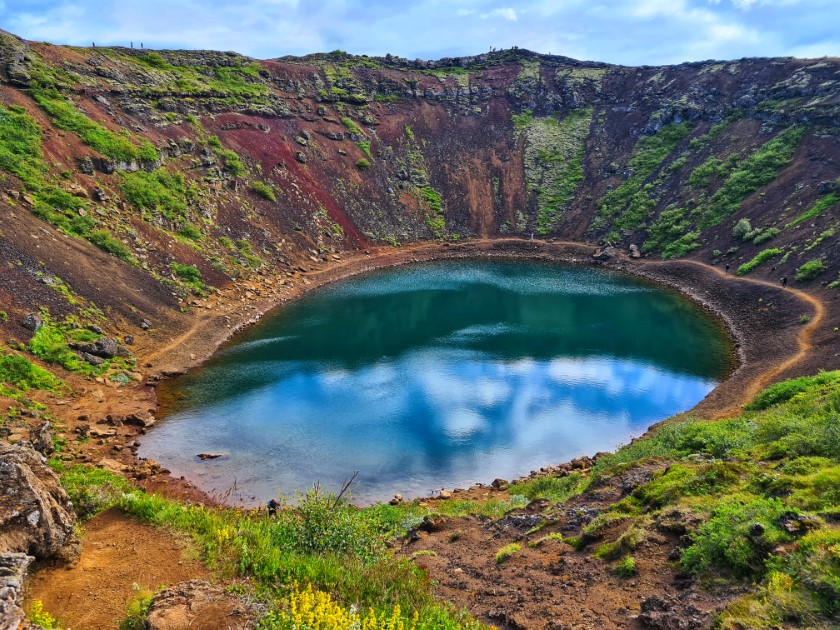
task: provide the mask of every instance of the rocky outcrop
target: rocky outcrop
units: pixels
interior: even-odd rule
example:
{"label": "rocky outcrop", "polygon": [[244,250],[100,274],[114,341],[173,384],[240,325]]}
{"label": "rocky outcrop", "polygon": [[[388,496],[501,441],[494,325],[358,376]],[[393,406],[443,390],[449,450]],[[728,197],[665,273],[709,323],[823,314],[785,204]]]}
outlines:
{"label": "rocky outcrop", "polygon": [[222,629],[242,629],[255,627],[256,616],[255,611],[238,597],[228,594],[221,588],[203,580],[189,580],[175,585],[157,594],[154,598],[147,619],[147,627],[151,630],[185,630],[189,628],[202,628],[207,630]]}
{"label": "rocky outcrop", "polygon": [[0,553],[25,553],[43,561],[73,561],[77,555],[77,546],[74,531],[76,519],[72,504],[54,472],[47,466],[44,456],[30,448],[0,444]]}
{"label": "rocky outcrop", "polygon": [[641,604],[641,613],[638,618],[643,627],[658,630],[693,630],[708,627],[709,615],[700,610],[692,604],[684,602],[675,597],[667,595],[655,595],[645,599]]}
{"label": "rocky outcrop", "polygon": [[28,627],[24,612],[21,606],[23,597],[22,596],[23,579],[27,568],[33,560],[31,556],[21,553],[0,553],[0,628],[11,630]]}

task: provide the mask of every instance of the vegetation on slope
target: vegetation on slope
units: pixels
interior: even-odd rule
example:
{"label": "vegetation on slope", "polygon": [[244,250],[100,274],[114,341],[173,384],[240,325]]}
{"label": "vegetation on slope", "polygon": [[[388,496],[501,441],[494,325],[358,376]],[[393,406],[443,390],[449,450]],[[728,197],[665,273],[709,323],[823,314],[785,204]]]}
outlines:
{"label": "vegetation on slope", "polygon": [[[497,518],[532,498],[543,497],[562,502],[617,475],[655,463],[658,472],[583,528],[578,548],[611,562],[619,575],[632,576],[636,571],[632,553],[650,527],[664,527],[665,514],[683,513],[688,531],[679,559],[681,566],[709,588],[737,587],[744,593],[724,609],[716,623],[720,627],[770,628],[784,621],[816,626],[840,615],[840,530],[836,525],[840,511],[840,420],[840,371],[778,383],[760,393],[741,416],[716,422],[701,421],[682,416],[670,420],[653,433],[599,460],[590,474],[530,480],[512,485],[510,499],[473,502],[446,500],[429,509],[415,501],[396,507],[385,504],[358,510],[343,499],[314,488],[270,519],[261,513],[181,504],[135,490],[122,478],[98,469],[52,461],[73,501],[83,518],[113,504],[147,522],[174,527],[195,537],[208,563],[226,575],[248,576],[271,611],[262,622],[264,628],[290,628],[301,610],[348,621],[335,627],[348,628],[360,620],[351,611],[358,609],[406,628],[479,627],[461,614],[433,601],[422,573],[407,559],[396,559],[388,550],[388,543],[431,514],[452,515],[484,514]],[[522,548],[510,545],[498,551],[497,562],[503,562]],[[613,539],[604,539],[608,524],[623,523],[622,531]]]}
{"label": "vegetation on slope", "polygon": [[547,235],[556,229],[564,212],[575,198],[579,186],[583,179],[584,142],[589,132],[592,118],[592,109],[570,111],[564,118],[536,118],[529,113],[514,117],[514,124],[525,134],[525,171],[527,187],[536,194],[537,205],[536,232],[540,235]]}

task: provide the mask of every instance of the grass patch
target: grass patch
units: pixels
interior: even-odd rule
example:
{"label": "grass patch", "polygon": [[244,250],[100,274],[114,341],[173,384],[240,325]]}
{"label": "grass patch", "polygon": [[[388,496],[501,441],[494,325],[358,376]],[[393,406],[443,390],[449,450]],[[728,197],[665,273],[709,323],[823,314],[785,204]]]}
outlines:
{"label": "grass patch", "polygon": [[634,558],[630,555],[627,555],[615,565],[614,569],[615,573],[621,577],[628,579],[634,577],[636,574],[636,567]]}
{"label": "grass patch", "polygon": [[497,564],[501,564],[509,559],[515,554],[521,550],[522,546],[518,543],[512,543],[505,546],[498,551],[495,556],[495,560]]}
{"label": "grass patch", "polygon": [[531,480],[512,484],[509,490],[525,496],[529,500],[543,498],[555,502],[563,502],[585,490],[589,482],[588,478],[583,477],[580,473],[573,473],[564,477],[541,477]]}
{"label": "grass patch", "polygon": [[58,128],[75,133],[90,148],[116,161],[127,162],[156,162],[160,159],[157,151],[151,143],[145,140],[136,145],[127,130],[120,133],[112,132],[102,125],[93,121],[80,111],[75,104],[53,89],[36,88],[29,91],[31,95],[50,117],[52,121]]}
{"label": "grass patch", "polygon": [[119,187],[128,201],[140,209],[151,213],[158,214],[171,221],[179,220],[185,217],[187,212],[187,191],[184,178],[180,173],[169,173],[161,169],[151,173],[142,171],[126,174]]}
{"label": "grass patch", "polygon": [[251,190],[257,195],[273,203],[276,203],[277,199],[274,191],[272,187],[258,180],[251,183]]}
{"label": "grass patch", "polygon": [[105,229],[100,229],[88,232],[84,235],[87,240],[104,251],[117,257],[125,262],[132,264],[136,262],[131,250],[121,241],[115,237],[111,232]]}
{"label": "grass patch", "polygon": [[650,196],[653,185],[643,186],[644,182],[660,168],[667,157],[691,131],[692,127],[691,123],[664,125],[656,135],[642,137],[637,143],[627,167],[633,174],[617,188],[608,192],[601,198],[593,225],[597,229],[610,227],[611,231],[610,240],[618,240],[620,233],[629,233],[644,224],[656,203]]}
{"label": "grass patch", "polygon": [[0,350],[0,381],[25,392],[31,389],[50,391],[56,391],[63,386],[63,382],[48,371],[33,363],[21,355],[14,353],[6,353]]}
{"label": "grass patch", "polygon": [[840,203],[840,193],[832,192],[816,201],[813,207],[805,212],[785,226],[787,228],[794,226],[816,217],[832,207]]}
{"label": "grass patch", "polygon": [[781,254],[783,250],[776,248],[769,248],[761,251],[749,261],[739,266],[736,273],[739,276],[746,275],[760,265]]}
{"label": "grass patch", "polygon": [[805,133],[805,127],[795,126],[783,131],[762,146],[735,168],[723,184],[711,198],[707,206],[699,211],[699,225],[703,227],[711,227],[719,224],[727,217],[736,212],[745,199],[760,188],[772,182],[782,170],[789,164]]}
{"label": "grass patch", "polygon": [[405,512],[387,504],[361,510],[332,495],[313,489],[299,497],[295,508],[284,507],[273,517],[236,510],[182,504],[135,490],[120,476],[85,466],[67,467],[57,459],[50,463],[56,469],[76,506],[85,505],[95,511],[115,506],[150,524],[166,526],[190,534],[210,565],[225,574],[248,577],[271,609],[263,628],[286,628],[286,617],[296,593],[309,588],[327,593],[346,610],[353,604],[360,610],[372,609],[379,616],[413,619],[416,613],[418,628],[479,628],[467,616],[434,601],[423,572],[407,559],[398,559],[387,553],[388,541],[404,530]]}

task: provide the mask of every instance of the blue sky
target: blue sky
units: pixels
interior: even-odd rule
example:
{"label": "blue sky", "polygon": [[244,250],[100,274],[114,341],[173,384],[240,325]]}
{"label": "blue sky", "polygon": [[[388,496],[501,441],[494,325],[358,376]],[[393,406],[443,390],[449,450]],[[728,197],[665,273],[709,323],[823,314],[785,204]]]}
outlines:
{"label": "blue sky", "polygon": [[365,0],[242,0],[238,2],[215,0],[0,0],[0,27],[29,39],[78,45],[143,43],[150,48],[199,48],[233,50],[259,58],[341,49],[356,54],[382,55],[390,53],[412,59],[474,54],[497,48],[519,47],[578,58],[631,65],[678,63],[683,61],[738,58],[748,56],[840,56],[840,0],[530,0],[519,2],[512,0]]}

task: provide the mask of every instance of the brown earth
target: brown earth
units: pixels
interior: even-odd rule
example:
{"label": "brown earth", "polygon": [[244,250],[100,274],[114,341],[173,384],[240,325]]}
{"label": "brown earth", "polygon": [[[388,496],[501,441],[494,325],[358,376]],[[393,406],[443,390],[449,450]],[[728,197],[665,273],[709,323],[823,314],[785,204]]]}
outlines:
{"label": "brown earth", "polygon": [[45,568],[35,571],[27,587],[27,599],[30,603],[35,600],[43,601],[45,610],[56,616],[61,627],[69,630],[117,628],[121,619],[126,616],[126,603],[141,592],[146,593],[190,579],[209,578],[211,574],[198,559],[198,553],[185,538],[162,529],[142,524],[115,509],[110,509],[94,517],[83,526],[82,550],[79,562],[72,568]]}
{"label": "brown earth", "polygon": [[[152,377],[181,372],[208,358],[225,339],[272,307],[329,282],[378,268],[440,258],[532,258],[604,266],[671,285],[701,303],[730,328],[741,363],[732,376],[698,405],[694,412],[710,418],[732,414],[769,380],[806,372],[814,365],[836,366],[836,342],[826,328],[837,324],[818,298],[766,282],[725,276],[720,270],[691,261],[656,262],[632,261],[621,256],[605,263],[593,263],[591,245],[510,239],[466,243],[458,245],[421,244],[397,249],[387,248],[338,261],[307,273],[297,285],[254,293],[256,284],[238,282],[213,297],[213,305],[196,311],[187,327],[157,327],[148,338],[140,338],[134,351]],[[408,544],[399,553],[435,552],[415,558],[436,582],[436,594],[465,608],[484,621],[504,628],[638,628],[639,602],[650,595],[673,594],[676,608],[693,606],[701,612],[720,608],[728,598],[704,593],[682,583],[680,574],[668,566],[668,556],[678,541],[668,533],[652,535],[636,555],[638,576],[630,581],[615,576],[608,563],[553,540],[529,549],[526,544],[556,530],[572,536],[580,525],[579,513],[591,514],[620,497],[617,478],[612,486],[591,491],[548,513],[557,521],[530,537],[520,528],[500,526],[479,518],[446,520]],[[34,574],[29,599],[40,599],[70,627],[106,627],[122,614],[135,582],[148,589],[208,574],[200,563],[183,558],[184,543],[168,532],[144,526],[112,510],[86,524],[81,565],[73,570],[44,569]],[[124,424],[116,428],[116,437],[72,445],[67,459],[96,462],[106,457],[105,467],[115,466],[148,490],[194,501],[213,502],[184,479],[172,479],[149,463],[135,461],[131,445],[139,428]],[[65,411],[68,434],[81,416],[89,419],[156,406],[153,387],[141,385],[127,388],[100,386],[56,407]],[[523,550],[506,563],[495,563],[497,549],[515,540],[523,544]],[[484,486],[460,492],[458,498],[482,498],[500,492]],[[806,326],[798,323],[801,313],[813,314]]]}

